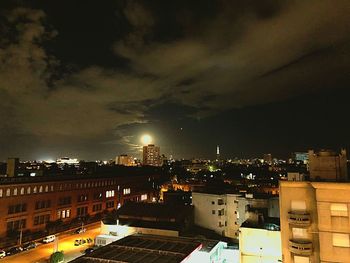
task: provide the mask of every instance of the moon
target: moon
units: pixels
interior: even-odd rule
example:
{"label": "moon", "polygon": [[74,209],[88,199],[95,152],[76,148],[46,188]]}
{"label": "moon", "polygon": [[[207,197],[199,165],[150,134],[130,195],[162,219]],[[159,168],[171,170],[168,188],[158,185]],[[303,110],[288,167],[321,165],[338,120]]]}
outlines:
{"label": "moon", "polygon": [[143,145],[147,145],[152,143],[152,137],[150,135],[146,134],[145,134],[141,136],[141,141]]}

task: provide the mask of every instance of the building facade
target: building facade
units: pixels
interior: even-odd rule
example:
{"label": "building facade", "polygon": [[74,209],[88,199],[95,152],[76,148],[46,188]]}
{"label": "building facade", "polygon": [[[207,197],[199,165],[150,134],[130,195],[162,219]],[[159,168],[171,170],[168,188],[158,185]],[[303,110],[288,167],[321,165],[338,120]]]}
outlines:
{"label": "building facade", "polygon": [[346,150],[342,149],[339,153],[329,150],[322,150],[317,152],[312,150],[309,151],[309,164],[310,180],[315,181],[313,180],[318,180],[321,178],[328,181],[346,181],[348,176],[347,175],[347,159]]}
{"label": "building facade", "polygon": [[314,182],[280,181],[280,214],[283,262],[290,263],[312,263],[349,262],[350,254],[350,222],[349,218],[350,202],[350,183],[328,182]]}
{"label": "building facade", "polygon": [[135,166],[136,164],[134,158],[131,156],[125,155],[127,154],[123,154],[116,157],[116,162],[114,162],[118,165],[129,166]]}
{"label": "building facade", "polygon": [[0,185],[0,237],[5,236],[14,231],[23,230],[37,231],[44,230],[47,223],[61,220],[64,222],[69,222],[73,219],[89,216],[93,216],[104,211],[108,211],[119,208],[120,205],[129,200],[135,201],[139,201],[152,198],[152,186],[154,187],[153,181],[156,176],[151,177],[147,176],[111,177],[91,178],[72,176],[71,179],[55,178],[11,178],[1,178]]}
{"label": "building facade", "polygon": [[160,154],[160,147],[152,144],[150,144],[146,146],[143,146],[143,165],[154,166],[162,166],[162,162]]}

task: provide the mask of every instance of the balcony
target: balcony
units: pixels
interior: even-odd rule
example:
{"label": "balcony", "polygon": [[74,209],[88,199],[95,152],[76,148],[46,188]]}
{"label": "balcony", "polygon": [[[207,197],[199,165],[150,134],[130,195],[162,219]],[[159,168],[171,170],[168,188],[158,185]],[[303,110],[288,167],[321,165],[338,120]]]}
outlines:
{"label": "balcony", "polygon": [[288,212],[288,221],[291,225],[292,224],[300,226],[309,226],[311,223],[311,217],[309,213],[308,212],[300,211],[292,211]]}
{"label": "balcony", "polygon": [[289,240],[289,250],[293,253],[299,255],[305,255],[305,256],[313,254],[312,253],[312,242],[307,240],[302,240],[293,239]]}

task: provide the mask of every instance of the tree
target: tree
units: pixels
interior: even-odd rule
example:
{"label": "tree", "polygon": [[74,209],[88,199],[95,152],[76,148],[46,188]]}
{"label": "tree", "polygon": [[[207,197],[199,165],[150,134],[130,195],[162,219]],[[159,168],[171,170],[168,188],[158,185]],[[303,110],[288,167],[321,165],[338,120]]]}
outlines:
{"label": "tree", "polygon": [[63,251],[56,251],[58,252],[54,252],[50,257],[50,261],[48,262],[53,263],[60,263],[64,262],[64,256]]}

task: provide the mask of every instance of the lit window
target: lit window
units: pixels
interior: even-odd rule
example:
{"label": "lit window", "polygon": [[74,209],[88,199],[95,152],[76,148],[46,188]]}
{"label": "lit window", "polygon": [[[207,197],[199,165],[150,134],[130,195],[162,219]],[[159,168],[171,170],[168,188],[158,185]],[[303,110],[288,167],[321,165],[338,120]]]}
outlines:
{"label": "lit window", "polygon": [[37,187],[36,185],[33,189],[33,193],[37,193]]}
{"label": "lit window", "polygon": [[43,189],[43,187],[41,185],[39,188],[39,193],[42,193]]}
{"label": "lit window", "polygon": [[54,188],[52,184],[50,187],[50,191],[53,192],[54,190]]}
{"label": "lit window", "polygon": [[20,190],[20,194],[23,195],[24,195],[25,190],[24,190],[23,186]]}
{"label": "lit window", "polygon": [[339,203],[332,203],[331,206],[331,216],[348,216],[348,208],[347,204]]}
{"label": "lit window", "polygon": [[13,193],[14,196],[18,195],[17,194],[17,188],[14,188]]}
{"label": "lit window", "polygon": [[342,247],[350,247],[349,236],[349,234],[333,233],[333,246]]}
{"label": "lit window", "polygon": [[10,196],[10,189],[7,189],[6,192],[6,196]]}
{"label": "lit window", "polygon": [[66,217],[69,218],[70,216],[70,209],[66,210]]}
{"label": "lit window", "polygon": [[47,184],[45,187],[45,192],[48,192],[49,190],[49,188]]}
{"label": "lit window", "polygon": [[147,200],[147,194],[143,194],[142,196],[141,194],[141,201]]}
{"label": "lit window", "polygon": [[65,217],[65,211],[64,209],[61,213],[63,220]]}
{"label": "lit window", "polygon": [[0,189],[0,197],[4,196],[3,195],[3,191],[4,190]]}
{"label": "lit window", "polygon": [[27,194],[30,194],[31,192],[31,188],[29,186],[27,189]]}
{"label": "lit window", "polygon": [[111,192],[112,197],[114,197],[115,193],[113,189]]}

